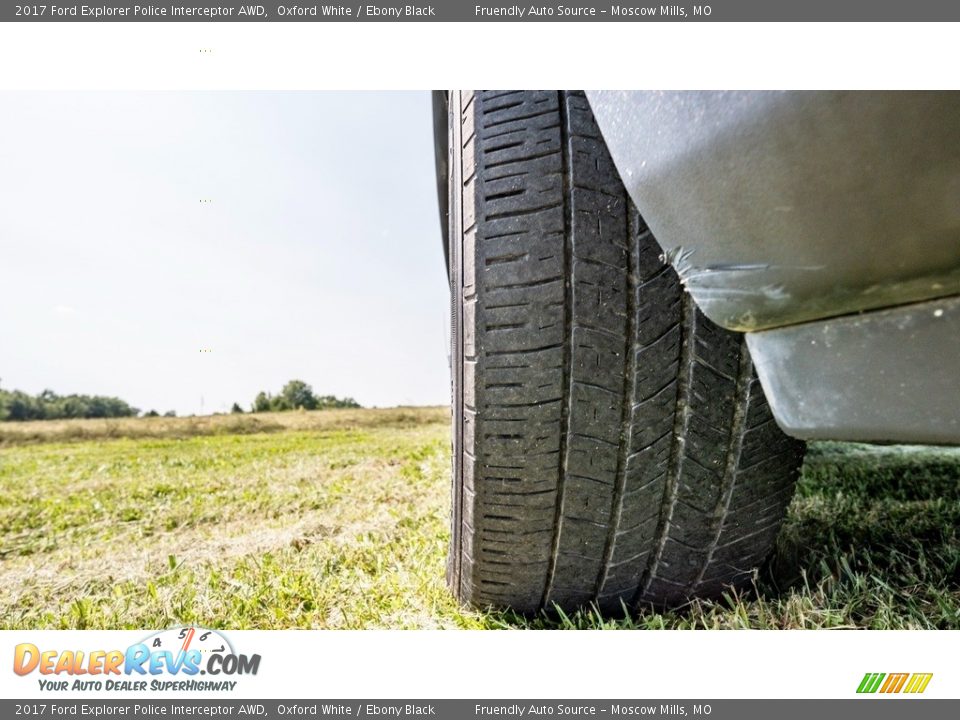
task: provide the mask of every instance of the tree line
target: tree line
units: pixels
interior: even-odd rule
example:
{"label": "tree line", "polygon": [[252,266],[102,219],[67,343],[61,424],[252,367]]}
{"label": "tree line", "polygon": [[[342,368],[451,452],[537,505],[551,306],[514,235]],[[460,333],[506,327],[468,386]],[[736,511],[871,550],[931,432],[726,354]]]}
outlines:
{"label": "tree line", "polygon": [[[73,394],[69,395],[59,395],[51,390],[46,390],[34,396],[19,390],[6,390],[0,387],[0,421],[20,421],[87,418],[117,418],[137,416],[141,410],[116,397]],[[350,397],[341,398],[331,395],[316,395],[310,385],[301,380],[291,380],[275,395],[261,391],[253,401],[251,412],[272,412],[296,410],[315,410],[337,408],[361,408],[360,404]],[[244,413],[243,408],[235,402],[231,412]],[[144,417],[156,417],[160,414],[153,410],[144,413]],[[177,415],[170,410],[164,416],[171,417]]]}
{"label": "tree line", "polygon": [[46,390],[34,396],[18,390],[9,391],[0,388],[0,421],[22,421],[52,419],[93,418],[115,418],[136,416],[140,411],[119,398],[103,396],[79,395],[59,395],[51,390]]}
{"label": "tree line", "polygon": [[[252,412],[271,412],[295,410],[312,410],[342,408],[361,408],[360,404],[350,397],[339,398],[332,395],[315,395],[312,387],[307,383],[301,380],[292,380],[284,385],[279,394],[275,395],[262,391],[255,397],[252,407]],[[242,408],[235,403],[231,412],[243,412]]]}

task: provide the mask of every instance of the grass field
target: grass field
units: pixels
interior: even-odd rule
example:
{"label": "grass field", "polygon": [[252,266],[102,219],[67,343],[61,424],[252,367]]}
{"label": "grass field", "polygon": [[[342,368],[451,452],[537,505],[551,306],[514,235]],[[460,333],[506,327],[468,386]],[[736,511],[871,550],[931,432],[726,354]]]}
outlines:
{"label": "grass field", "polygon": [[166,419],[8,423],[0,425],[0,628],[159,628],[185,622],[216,628],[838,628],[960,628],[960,450],[820,443],[812,447],[775,556],[757,575],[754,591],[668,613],[644,612],[627,619],[604,621],[587,612],[574,616],[524,620],[507,614],[464,611],[448,596],[443,583],[447,530],[449,451],[446,408],[421,408]]}

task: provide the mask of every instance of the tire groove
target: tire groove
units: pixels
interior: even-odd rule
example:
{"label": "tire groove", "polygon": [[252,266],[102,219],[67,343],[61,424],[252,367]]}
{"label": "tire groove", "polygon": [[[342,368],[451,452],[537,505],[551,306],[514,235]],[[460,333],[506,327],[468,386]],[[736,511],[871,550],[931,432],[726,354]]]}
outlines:
{"label": "tire groove", "polygon": [[555,578],[562,528],[567,460],[567,435],[569,431],[571,388],[572,298],[572,280],[570,273],[573,263],[572,240],[572,204],[569,196],[571,168],[568,145],[569,138],[566,108],[566,93],[562,91],[558,95],[558,109],[560,120],[560,152],[563,171],[564,231],[564,266],[565,270],[564,293],[564,334],[562,370],[562,384],[565,400],[561,404],[559,471],[551,553],[540,606],[541,610],[547,607]]}
{"label": "tire groove", "polygon": [[718,507],[715,534],[707,550],[707,554],[698,574],[694,580],[691,592],[695,594],[701,585],[704,577],[713,559],[714,554],[721,538],[735,488],[745,432],[746,419],[749,411],[751,379],[753,371],[744,336],[740,342],[740,354],[736,388],[734,395],[734,414],[731,433],[731,440],[726,459],[720,503]]}
{"label": "tire groove", "polygon": [[682,331],[681,352],[677,382],[677,406],[675,411],[673,440],[669,465],[670,469],[665,487],[660,520],[658,524],[657,539],[648,567],[633,599],[633,606],[638,605],[646,594],[657,575],[666,543],[682,477],[687,430],[691,413],[690,409],[692,372],[695,363],[694,346],[697,316],[695,307],[689,294],[684,290],[681,302]]}
{"label": "tire groove", "polygon": [[[626,327],[624,348],[626,364],[622,394],[622,403],[616,479],[601,567],[593,594],[594,602],[599,602],[612,563],[617,536],[621,525],[624,494],[627,478],[627,466],[630,455],[636,391],[636,357],[638,353],[636,337],[636,279],[638,260],[635,247],[632,243],[636,228],[635,212],[627,212],[627,240],[629,245],[627,255]],[[628,198],[624,197],[624,202],[628,203]]]}
{"label": "tire groove", "polygon": [[[461,305],[464,285],[462,256],[465,232],[463,227],[462,214],[463,195],[466,187],[462,180],[464,154],[459,152],[458,167],[451,162],[451,170],[460,177],[451,179],[449,192],[459,194],[459,202],[455,205],[451,196],[450,207],[457,210],[450,214],[450,222],[456,226],[447,230],[452,237],[452,230],[456,228],[458,239],[456,253],[450,253],[455,270],[456,277],[451,298],[452,321],[456,329],[455,340],[456,350],[453,389],[455,395],[453,399],[454,417],[454,472],[456,479],[452,498],[453,510],[452,517],[454,546],[451,551],[450,584],[458,598],[464,598],[463,585],[464,527],[465,523],[463,511],[464,496],[463,487],[464,463],[473,461],[464,444],[464,409],[463,392],[456,392],[457,387],[462,390],[464,358],[463,337],[464,330],[463,313]],[[463,108],[463,96],[461,91],[451,91],[450,95],[457,94],[457,107],[449,110],[451,140],[461,146],[462,131],[468,109],[473,103],[473,95],[468,99],[467,108]]]}

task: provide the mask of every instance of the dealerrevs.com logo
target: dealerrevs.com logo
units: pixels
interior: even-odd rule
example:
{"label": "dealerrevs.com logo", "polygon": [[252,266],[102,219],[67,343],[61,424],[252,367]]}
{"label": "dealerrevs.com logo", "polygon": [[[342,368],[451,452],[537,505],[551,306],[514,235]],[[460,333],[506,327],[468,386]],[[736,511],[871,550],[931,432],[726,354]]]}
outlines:
{"label": "dealerrevs.com logo", "polygon": [[125,692],[166,691],[233,691],[237,684],[236,676],[257,675],[262,656],[237,653],[228,639],[221,632],[193,627],[166,630],[150,636],[122,650],[71,650],[42,649],[31,643],[21,643],[15,647],[13,669],[18,676],[29,676],[36,673],[40,689],[46,691],[94,691],[103,690]]}

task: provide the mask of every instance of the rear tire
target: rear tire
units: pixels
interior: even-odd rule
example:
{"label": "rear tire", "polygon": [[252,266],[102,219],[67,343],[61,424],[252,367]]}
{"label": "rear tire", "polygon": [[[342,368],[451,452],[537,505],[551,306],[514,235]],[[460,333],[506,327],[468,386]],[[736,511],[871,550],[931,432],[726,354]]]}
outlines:
{"label": "rear tire", "polygon": [[452,535],[447,582],[460,601],[530,614],[555,605],[567,611],[593,603],[606,613],[647,603],[675,606],[693,597],[714,597],[729,585],[743,585],[772,548],[802,462],[803,444],[784,435],[773,421],[742,336],[715,326],[700,313],[627,196],[582,92],[478,92],[450,93],[450,245],[454,451]]}

